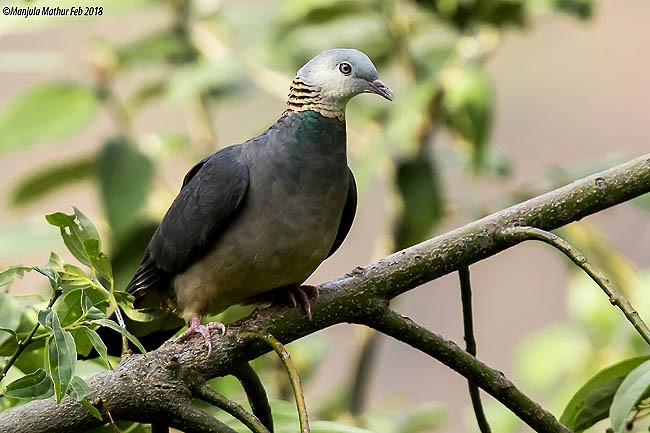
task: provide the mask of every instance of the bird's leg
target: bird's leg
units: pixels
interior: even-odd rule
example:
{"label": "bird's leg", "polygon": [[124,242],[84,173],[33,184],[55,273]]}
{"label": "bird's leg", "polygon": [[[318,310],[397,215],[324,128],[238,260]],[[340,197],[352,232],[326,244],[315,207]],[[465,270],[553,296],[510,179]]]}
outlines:
{"label": "bird's leg", "polygon": [[226,334],[226,328],[224,324],[219,322],[211,322],[206,325],[201,324],[202,315],[193,315],[188,322],[188,329],[182,333],[177,338],[177,340],[185,340],[194,334],[201,334],[208,349],[208,356],[211,352],[212,348],[212,342],[210,334],[211,330],[215,329],[219,330],[221,336]]}
{"label": "bird's leg", "polygon": [[318,290],[315,286],[309,285],[304,285],[296,284],[288,287],[288,293],[290,298],[293,302],[295,307],[298,303],[306,313],[310,321],[312,319],[312,315],[310,302],[310,298],[318,298],[319,294]]}

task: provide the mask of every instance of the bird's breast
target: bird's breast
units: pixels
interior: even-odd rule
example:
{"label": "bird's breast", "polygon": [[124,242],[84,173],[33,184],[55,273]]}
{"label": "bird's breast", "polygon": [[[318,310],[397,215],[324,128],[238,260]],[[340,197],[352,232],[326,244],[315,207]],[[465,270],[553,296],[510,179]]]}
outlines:
{"label": "bird's breast", "polygon": [[217,312],[251,297],[272,289],[295,283],[302,283],[320,264],[326,257],[337,234],[349,186],[347,162],[344,154],[293,156],[284,154],[268,155],[264,162],[258,155],[249,163],[250,185],[241,211],[228,228],[203,258],[191,266],[177,281],[176,288],[177,292],[190,281],[192,285],[202,285],[209,298],[208,311]]}

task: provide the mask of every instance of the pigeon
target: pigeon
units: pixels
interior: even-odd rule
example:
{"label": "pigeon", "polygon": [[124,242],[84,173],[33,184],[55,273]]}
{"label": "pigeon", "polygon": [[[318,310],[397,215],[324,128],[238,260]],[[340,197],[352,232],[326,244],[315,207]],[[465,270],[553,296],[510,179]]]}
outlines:
{"label": "pigeon", "polygon": [[209,352],[211,348],[210,329],[226,332],[222,323],[203,324],[204,315],[220,313],[232,305],[254,301],[265,294],[286,291],[299,300],[310,316],[310,286],[301,286],[321,263],[340,247],[351,227],[356,212],[357,196],[355,180],[347,162],[345,109],[349,100],[360,93],[374,93],[392,102],[393,93],[378,77],[377,70],[367,55],[355,49],[329,49],[318,54],[299,69],[291,84],[286,109],[279,119],[263,133],[243,143],[224,148],[204,158],[190,169],[183,181],[180,191],[164,216],[146,248],[139,268],[125,290],[133,295],[135,309],[158,308],[172,310],[184,320],[189,328],[178,337],[183,340],[195,334],[202,335]]}

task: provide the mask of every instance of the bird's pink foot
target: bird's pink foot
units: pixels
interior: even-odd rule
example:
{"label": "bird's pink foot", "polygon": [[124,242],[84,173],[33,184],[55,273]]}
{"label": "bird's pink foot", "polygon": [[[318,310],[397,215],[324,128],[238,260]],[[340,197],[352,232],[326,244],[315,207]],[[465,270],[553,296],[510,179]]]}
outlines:
{"label": "bird's pink foot", "polygon": [[211,352],[212,348],[212,342],[210,334],[210,331],[215,329],[219,330],[220,335],[226,335],[226,328],[224,324],[219,322],[211,322],[206,325],[201,324],[201,316],[193,316],[190,320],[188,329],[182,333],[177,338],[178,341],[186,340],[194,334],[201,334],[208,349],[208,356]]}
{"label": "bird's pink foot", "polygon": [[318,298],[319,294],[318,290],[315,286],[307,285],[294,285],[288,287],[288,296],[294,306],[300,305],[306,313],[309,319],[312,320],[312,314],[311,309],[310,298]]}

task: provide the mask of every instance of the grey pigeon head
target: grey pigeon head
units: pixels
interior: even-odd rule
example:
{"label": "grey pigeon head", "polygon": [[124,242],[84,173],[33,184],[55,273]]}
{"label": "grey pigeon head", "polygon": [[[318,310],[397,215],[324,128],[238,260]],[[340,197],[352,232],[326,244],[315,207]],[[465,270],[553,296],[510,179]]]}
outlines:
{"label": "grey pigeon head", "polygon": [[336,48],[321,52],[304,65],[297,73],[292,86],[292,92],[296,90],[317,95],[318,100],[331,112],[343,112],[348,101],[353,97],[362,93],[374,93],[392,101],[393,97],[392,91],[379,80],[377,71],[374,65],[367,55],[355,49]]}

